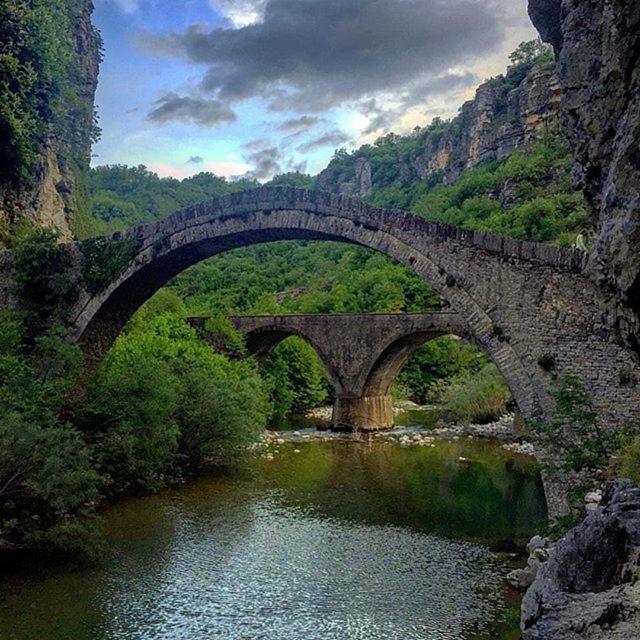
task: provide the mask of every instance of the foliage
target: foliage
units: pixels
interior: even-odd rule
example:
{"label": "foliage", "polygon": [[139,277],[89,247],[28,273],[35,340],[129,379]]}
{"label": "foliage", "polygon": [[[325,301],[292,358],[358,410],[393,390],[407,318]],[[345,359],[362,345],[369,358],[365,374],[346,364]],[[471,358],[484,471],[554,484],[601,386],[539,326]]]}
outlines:
{"label": "foliage", "polygon": [[73,43],[71,26],[81,8],[81,3],[76,0],[3,0],[0,5],[0,175],[17,184],[30,181],[38,152],[44,140],[52,133],[61,144],[60,150],[68,163],[73,162],[73,144],[79,134],[75,125],[80,121],[92,122],[92,105],[83,100],[79,93],[78,70],[81,63]]}
{"label": "foliage", "polygon": [[[524,149],[516,151],[503,163],[490,163],[467,172],[452,186],[438,186],[418,198],[412,205],[413,211],[419,215],[469,229],[492,232],[520,239],[570,244],[578,234],[589,229],[590,223],[583,196],[571,189],[569,178],[572,157],[568,146],[557,133],[551,131]],[[515,195],[513,202],[502,205],[497,195],[508,187]]]}
{"label": "foliage", "polygon": [[640,485],[640,436],[632,437],[624,438],[619,451],[615,459],[612,464],[612,471],[617,477],[629,479]]}
{"label": "foliage", "polygon": [[618,436],[603,431],[599,424],[597,415],[592,408],[591,399],[580,379],[574,376],[565,376],[559,389],[553,394],[556,406],[549,423],[532,425],[536,437],[541,444],[558,454],[562,458],[565,471],[583,471],[598,472],[606,468],[619,445]]}
{"label": "foliage", "polygon": [[205,322],[204,333],[207,343],[216,351],[231,357],[239,358],[246,354],[246,347],[244,341],[244,337],[234,328],[229,319],[223,316],[212,316]]}
{"label": "foliage", "polygon": [[509,58],[511,62],[511,68],[523,66],[530,68],[535,64],[546,64],[554,60],[553,48],[545,43],[539,38],[534,40],[523,42],[517,47],[515,51],[510,54]]}
{"label": "foliage", "polygon": [[476,423],[482,424],[491,422],[496,420],[506,413],[511,397],[510,392],[502,376],[493,364],[487,364],[476,373],[472,374],[466,371],[450,381],[446,386],[441,396],[442,403],[452,418],[465,424]]}
{"label": "foliage", "polygon": [[111,492],[118,493],[140,487],[153,489],[163,486],[171,477],[209,464],[222,465],[231,463],[244,448],[256,439],[267,419],[269,406],[258,375],[248,362],[232,362],[211,350],[180,317],[164,314],[149,321],[143,329],[131,330],[119,339],[89,385],[84,415],[79,419],[88,440],[95,449],[98,470],[109,479]]}
{"label": "foliage", "polygon": [[556,356],[550,353],[546,353],[541,355],[538,359],[538,364],[544,371],[549,372],[554,371],[556,364]]}
{"label": "foliage", "polygon": [[178,277],[169,287],[185,300],[190,312],[196,315],[227,314],[330,313],[417,311],[433,309],[439,307],[439,298],[429,286],[417,276],[383,256],[343,244],[286,242],[234,251],[199,264]]}
{"label": "foliage", "polygon": [[108,238],[91,238],[83,241],[80,245],[83,258],[82,263],[82,277],[87,290],[93,295],[101,293],[123,273],[131,263],[139,248],[139,241],[134,238],[126,238],[119,240],[115,240]]}
{"label": "foliage", "polygon": [[297,171],[278,175],[265,184],[265,186],[281,186],[292,187],[311,190],[316,188],[316,181],[315,177]]}
{"label": "foliage", "polygon": [[467,342],[451,337],[443,337],[428,342],[416,351],[403,370],[398,381],[408,395],[410,399],[420,404],[430,401],[431,392],[436,385],[440,386],[465,373],[476,373],[489,363],[487,357]]}
{"label": "foliage", "polygon": [[[61,418],[70,390],[76,382],[79,356],[77,349],[63,343],[55,332],[41,337],[40,344],[43,348],[34,360],[25,356],[22,347],[23,328],[16,317],[5,317],[0,320],[0,409],[0,548],[14,548],[46,540],[48,545],[60,543],[59,528],[62,520],[70,522],[73,517],[83,513],[91,501],[97,497],[101,481],[93,466],[91,453],[76,428]],[[41,366],[54,353],[53,368]]]}
{"label": "foliage", "polygon": [[89,188],[91,201],[92,215],[99,225],[99,231],[103,233],[122,230],[144,222],[163,218],[183,208],[234,192],[258,186],[255,182],[238,181],[230,182],[223,178],[204,172],[183,180],[172,178],[161,178],[144,166],[130,167],[120,165],[100,166],[91,170],[89,176]]}
{"label": "foliage", "polygon": [[576,527],[583,519],[581,514],[575,513],[560,516],[550,519],[544,532],[544,535],[552,541],[557,541],[564,537],[568,532]]}
{"label": "foliage", "polygon": [[321,404],[328,397],[330,385],[325,370],[313,348],[304,341],[298,338],[292,337],[280,344],[269,357],[262,368],[271,392],[273,407],[273,418],[275,423],[289,413],[301,414]]}
{"label": "foliage", "polygon": [[13,240],[14,277],[13,282],[14,293],[21,306],[30,336],[44,330],[47,324],[60,319],[64,311],[73,300],[73,292],[74,284],[69,275],[69,265],[67,257],[57,246],[58,233],[51,229],[37,227],[24,223],[18,229]]}

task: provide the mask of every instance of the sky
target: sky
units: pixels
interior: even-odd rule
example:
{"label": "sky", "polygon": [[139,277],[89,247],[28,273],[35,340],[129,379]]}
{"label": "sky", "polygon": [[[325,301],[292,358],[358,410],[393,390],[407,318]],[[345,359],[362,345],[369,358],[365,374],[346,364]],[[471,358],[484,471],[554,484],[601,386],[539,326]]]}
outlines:
{"label": "sky", "polygon": [[453,118],[464,101],[473,97],[477,84],[504,71],[511,51],[521,42],[537,36],[526,14],[526,0],[97,0],[94,20],[105,42],[97,99],[103,139],[94,147],[93,165],[115,164],[144,165],[161,175],[183,178],[206,170],[227,178],[248,177],[264,181],[279,173],[297,170],[314,174],[325,168],[336,148],[354,149],[391,131],[401,134],[430,123],[434,117]]}

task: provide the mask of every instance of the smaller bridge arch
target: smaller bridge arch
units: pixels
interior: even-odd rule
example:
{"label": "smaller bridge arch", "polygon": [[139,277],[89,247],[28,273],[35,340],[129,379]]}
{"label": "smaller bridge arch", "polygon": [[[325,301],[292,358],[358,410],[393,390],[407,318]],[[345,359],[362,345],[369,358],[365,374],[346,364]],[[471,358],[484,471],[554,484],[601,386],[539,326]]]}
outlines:
{"label": "smaller bridge arch", "polygon": [[[333,428],[344,430],[378,430],[392,427],[394,422],[391,392],[396,379],[410,355],[424,342],[446,335],[468,337],[462,319],[455,313],[436,312],[409,314],[332,314],[276,316],[240,316],[231,318],[232,325],[245,336],[249,353],[260,359],[266,357],[280,342],[293,335],[303,338],[315,349],[335,389],[336,398],[333,415]],[[207,318],[195,318],[190,321],[196,329],[203,331]]]}

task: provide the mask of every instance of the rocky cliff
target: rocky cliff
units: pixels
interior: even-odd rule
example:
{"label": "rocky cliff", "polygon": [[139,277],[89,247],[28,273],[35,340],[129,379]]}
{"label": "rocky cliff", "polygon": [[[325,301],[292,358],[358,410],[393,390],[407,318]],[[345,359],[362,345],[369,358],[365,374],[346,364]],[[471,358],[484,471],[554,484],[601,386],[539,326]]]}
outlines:
{"label": "rocky cliff", "polygon": [[[90,20],[94,9],[92,0],[60,0],[52,14],[58,33],[46,32],[51,39],[63,39],[68,46],[69,58],[56,72],[58,77],[53,79],[63,88],[53,94],[59,104],[38,104],[35,108],[37,121],[30,123],[36,132],[30,142],[33,156],[27,177],[13,175],[10,167],[0,171],[0,232],[6,232],[20,217],[25,217],[40,225],[57,227],[63,239],[72,239],[73,218],[79,200],[78,191],[82,189],[83,175],[89,168],[94,121],[94,103],[100,60],[100,39]],[[25,50],[36,59],[32,65],[39,74],[46,76],[45,64],[39,65],[38,56],[48,54],[37,24],[29,23],[26,11],[23,25],[14,14],[14,36],[11,41],[4,42],[0,52],[12,56],[18,61]],[[49,114],[57,108],[61,115],[56,119]],[[3,137],[1,143],[11,145],[11,141]],[[41,83],[51,82],[47,76]]]}
{"label": "rocky cliff", "polygon": [[[368,153],[369,147],[364,147],[352,155],[347,163],[334,160],[319,176],[318,183],[320,189],[360,198],[368,196],[374,187],[385,188],[398,181],[405,182],[427,179],[438,174],[445,183],[452,183],[466,170],[474,167],[485,160],[506,158],[515,148],[522,146],[537,133],[558,119],[558,107],[561,97],[559,85],[553,69],[535,65],[530,70],[513,69],[507,74],[484,83],[478,87],[475,98],[462,106],[458,116],[448,123],[437,122],[407,138],[394,137],[397,141],[392,157],[386,156],[382,162]],[[381,164],[396,165],[395,170]],[[384,145],[389,136],[381,141]]]}
{"label": "rocky cliff", "polygon": [[584,190],[599,233],[592,267],[594,275],[611,297],[610,320],[640,356],[640,5],[636,0],[529,0],[530,15],[543,38],[554,46],[558,55],[557,71],[562,91],[561,111],[576,154],[575,179]]}
{"label": "rocky cliff", "polygon": [[600,506],[577,527],[566,535],[550,553],[550,559],[540,567],[534,582],[523,600],[521,626],[524,640],[636,640],[640,635],[640,488],[634,487],[630,481],[619,481],[606,489]]}

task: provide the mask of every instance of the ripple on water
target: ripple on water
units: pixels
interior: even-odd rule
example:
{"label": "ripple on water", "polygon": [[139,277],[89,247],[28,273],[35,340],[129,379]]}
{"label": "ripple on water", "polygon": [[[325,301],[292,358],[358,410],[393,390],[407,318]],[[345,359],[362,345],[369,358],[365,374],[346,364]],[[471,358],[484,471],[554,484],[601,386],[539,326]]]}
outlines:
{"label": "ripple on water", "polygon": [[[284,445],[274,461],[251,460],[247,471],[234,476],[196,480],[168,491],[123,502],[106,510],[102,519],[109,547],[99,567],[68,572],[42,571],[0,579],[0,640],[475,640],[511,640],[517,637],[517,602],[507,603],[503,583],[505,564],[474,539],[491,544],[532,533],[545,511],[539,480],[524,462],[499,448],[466,442],[441,444],[434,448],[403,448],[393,445],[368,446],[321,443],[300,445],[299,456]],[[461,466],[460,456],[475,461]]]}
{"label": "ripple on water", "polygon": [[103,604],[108,622],[106,638],[143,640],[208,638],[290,640],[413,640],[460,640],[475,627],[495,615],[496,605],[501,597],[501,571],[490,551],[473,544],[444,539],[389,526],[368,526],[312,516],[300,509],[283,508],[267,497],[255,501],[227,506],[219,524],[212,527],[197,519],[183,519],[175,533],[173,551],[154,572],[150,567],[133,575],[126,569],[112,575]]}

